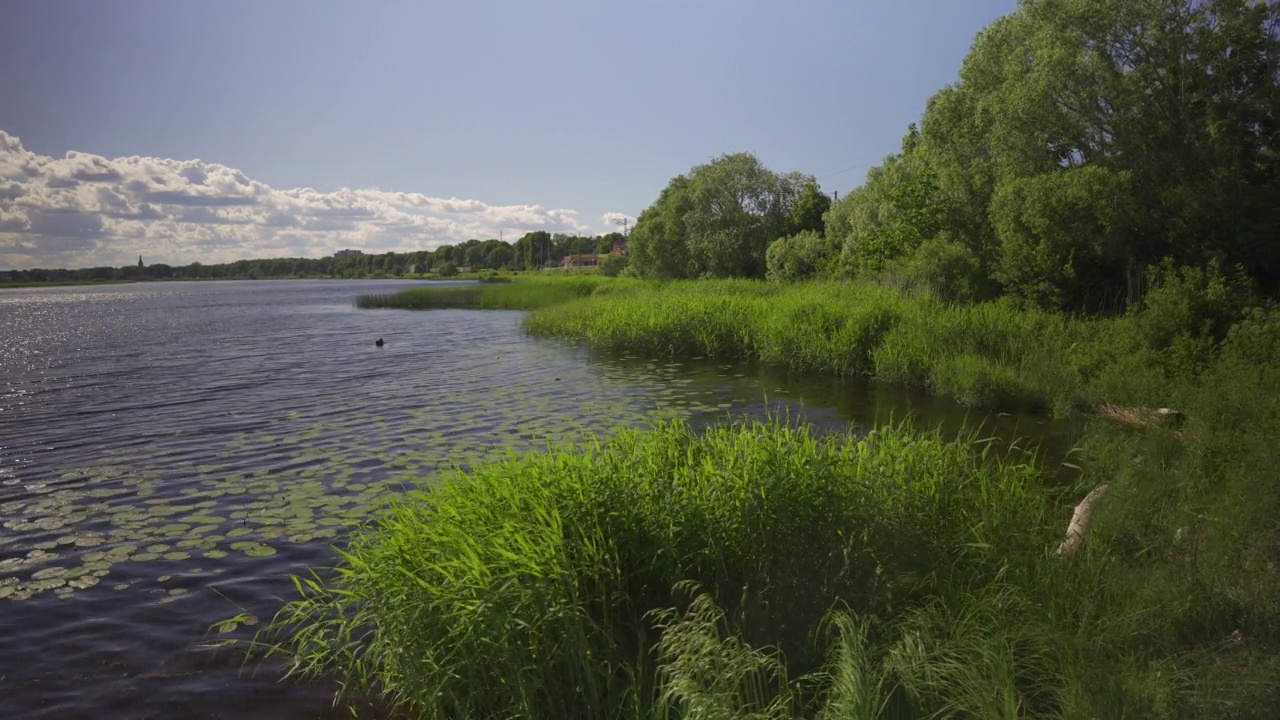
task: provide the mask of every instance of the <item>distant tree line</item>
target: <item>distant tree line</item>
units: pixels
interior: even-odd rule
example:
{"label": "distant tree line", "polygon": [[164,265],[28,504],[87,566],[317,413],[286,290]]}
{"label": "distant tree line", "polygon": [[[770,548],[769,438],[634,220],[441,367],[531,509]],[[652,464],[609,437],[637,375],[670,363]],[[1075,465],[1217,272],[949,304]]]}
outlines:
{"label": "distant tree line", "polygon": [[299,278],[310,277],[371,278],[433,273],[450,276],[467,267],[477,270],[532,270],[559,265],[568,254],[608,254],[614,241],[623,237],[619,232],[598,236],[581,236],[537,231],[527,233],[513,244],[497,239],[472,239],[456,245],[443,245],[431,251],[372,253],[319,258],[279,258],[244,260],[219,264],[192,263],[187,265],[150,264],[72,269],[35,269],[9,271],[10,279],[16,282],[116,280],[236,279]]}
{"label": "distant tree line", "polygon": [[727,155],[673,179],[654,204],[641,214],[632,234],[632,270],[642,277],[879,277],[927,287],[950,300],[1010,296],[1037,306],[1073,310],[1121,309],[1135,302],[1172,267],[1207,268],[1273,294],[1280,284],[1280,5],[1239,0],[1022,0],[1018,8],[979,33],[954,82],[929,99],[921,123],[909,127],[900,150],[870,172],[864,185],[829,206],[811,176],[771,173],[749,154]]}

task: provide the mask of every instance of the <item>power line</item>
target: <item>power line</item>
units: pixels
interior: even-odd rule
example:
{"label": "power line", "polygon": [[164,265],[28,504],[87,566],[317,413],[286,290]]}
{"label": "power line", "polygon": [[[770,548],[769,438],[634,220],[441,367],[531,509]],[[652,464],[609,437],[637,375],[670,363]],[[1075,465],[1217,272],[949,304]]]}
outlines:
{"label": "power line", "polygon": [[871,163],[859,162],[878,154],[882,157],[890,153],[877,150],[866,152],[852,160],[860,163],[842,169],[821,175],[820,178],[827,178],[857,169],[869,167],[876,163]]}

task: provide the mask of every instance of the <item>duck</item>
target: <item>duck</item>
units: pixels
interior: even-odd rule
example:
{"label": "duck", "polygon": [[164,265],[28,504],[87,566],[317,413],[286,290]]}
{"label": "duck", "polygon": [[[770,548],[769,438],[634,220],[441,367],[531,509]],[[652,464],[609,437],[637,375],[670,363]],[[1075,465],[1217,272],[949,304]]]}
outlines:
{"label": "duck", "polygon": [[384,339],[380,338],[376,340],[375,345],[381,348],[384,344]]}

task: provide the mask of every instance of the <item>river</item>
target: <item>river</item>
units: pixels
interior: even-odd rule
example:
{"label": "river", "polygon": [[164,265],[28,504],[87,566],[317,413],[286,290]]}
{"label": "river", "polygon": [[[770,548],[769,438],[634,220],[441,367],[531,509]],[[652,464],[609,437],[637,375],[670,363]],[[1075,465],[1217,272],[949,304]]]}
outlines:
{"label": "river", "polygon": [[[1034,417],[973,415],[945,402],[864,382],[797,378],[746,365],[597,356],[573,344],[529,338],[520,331],[522,313],[501,311],[366,311],[353,308],[355,296],[421,283],[383,280],[195,282],[0,290],[0,638],[0,718],[305,718],[349,716],[331,707],[331,687],[284,682],[274,664],[244,663],[243,645],[293,590],[289,575],[330,564],[347,529],[370,516],[407,484],[471,462],[666,417],[687,418],[696,426],[767,413],[804,418],[821,428],[859,431],[910,413],[917,424],[953,431],[978,420],[996,437],[1031,439],[1054,464],[1073,440],[1076,428]],[[215,628],[217,622],[239,615],[248,623]]]}

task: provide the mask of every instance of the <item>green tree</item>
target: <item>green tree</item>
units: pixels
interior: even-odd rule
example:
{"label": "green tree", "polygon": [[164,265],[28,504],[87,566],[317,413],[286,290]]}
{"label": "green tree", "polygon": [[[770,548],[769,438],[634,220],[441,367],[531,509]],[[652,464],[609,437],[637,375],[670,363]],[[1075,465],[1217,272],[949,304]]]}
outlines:
{"label": "green tree", "polygon": [[517,241],[513,247],[514,256],[521,269],[537,269],[550,262],[552,247],[552,239],[550,233],[543,231],[533,231],[526,234]]}
{"label": "green tree", "polygon": [[640,215],[630,238],[634,266],[643,277],[763,277],[765,273],[765,254],[769,243],[786,233],[788,219],[791,209],[806,183],[814,183],[813,178],[796,173],[780,175],[767,169],[752,154],[736,153],[722,156],[672,180],[657,201]]}
{"label": "green tree", "polygon": [[961,66],[959,81],[936,94],[927,104],[921,132],[870,174],[865,186],[835,205],[827,215],[828,235],[838,235],[848,267],[856,273],[910,254],[940,228],[1006,290],[1047,305],[1080,308],[1096,302],[1100,296],[1137,300],[1147,268],[1169,256],[1177,265],[1201,265],[1215,261],[1243,265],[1255,280],[1280,279],[1280,155],[1276,153],[1280,98],[1280,9],[1272,4],[1234,0],[1022,0],[1017,10],[983,29]]}
{"label": "green tree", "polygon": [[947,209],[938,186],[936,175],[919,153],[919,134],[913,124],[904,140],[902,152],[889,156],[881,166],[872,169],[865,184],[833,205],[827,214],[828,235],[841,250],[843,265],[853,275],[878,273],[891,261],[909,254],[947,227]]}
{"label": "green tree", "polygon": [[794,235],[807,231],[815,232],[819,235],[825,235],[825,227],[824,216],[832,204],[831,199],[823,193],[815,182],[806,182],[802,189],[792,205],[787,218],[787,235]]}
{"label": "green tree", "polygon": [[991,212],[1000,250],[994,276],[1011,292],[1046,308],[1100,308],[1125,284],[1125,272],[1132,262],[1131,247],[1126,241],[1131,194],[1129,173],[1088,166],[1032,176],[1020,181],[1001,184],[992,200]]}
{"label": "green tree", "polygon": [[498,269],[506,267],[512,263],[513,253],[511,246],[505,243],[499,243],[490,248],[485,258],[485,266],[491,269]]}
{"label": "green tree", "polygon": [[689,180],[685,175],[676,177],[664,188],[657,201],[640,213],[629,239],[633,267],[641,277],[665,279],[689,277],[690,273],[686,216],[692,209],[693,201],[688,188]]}

